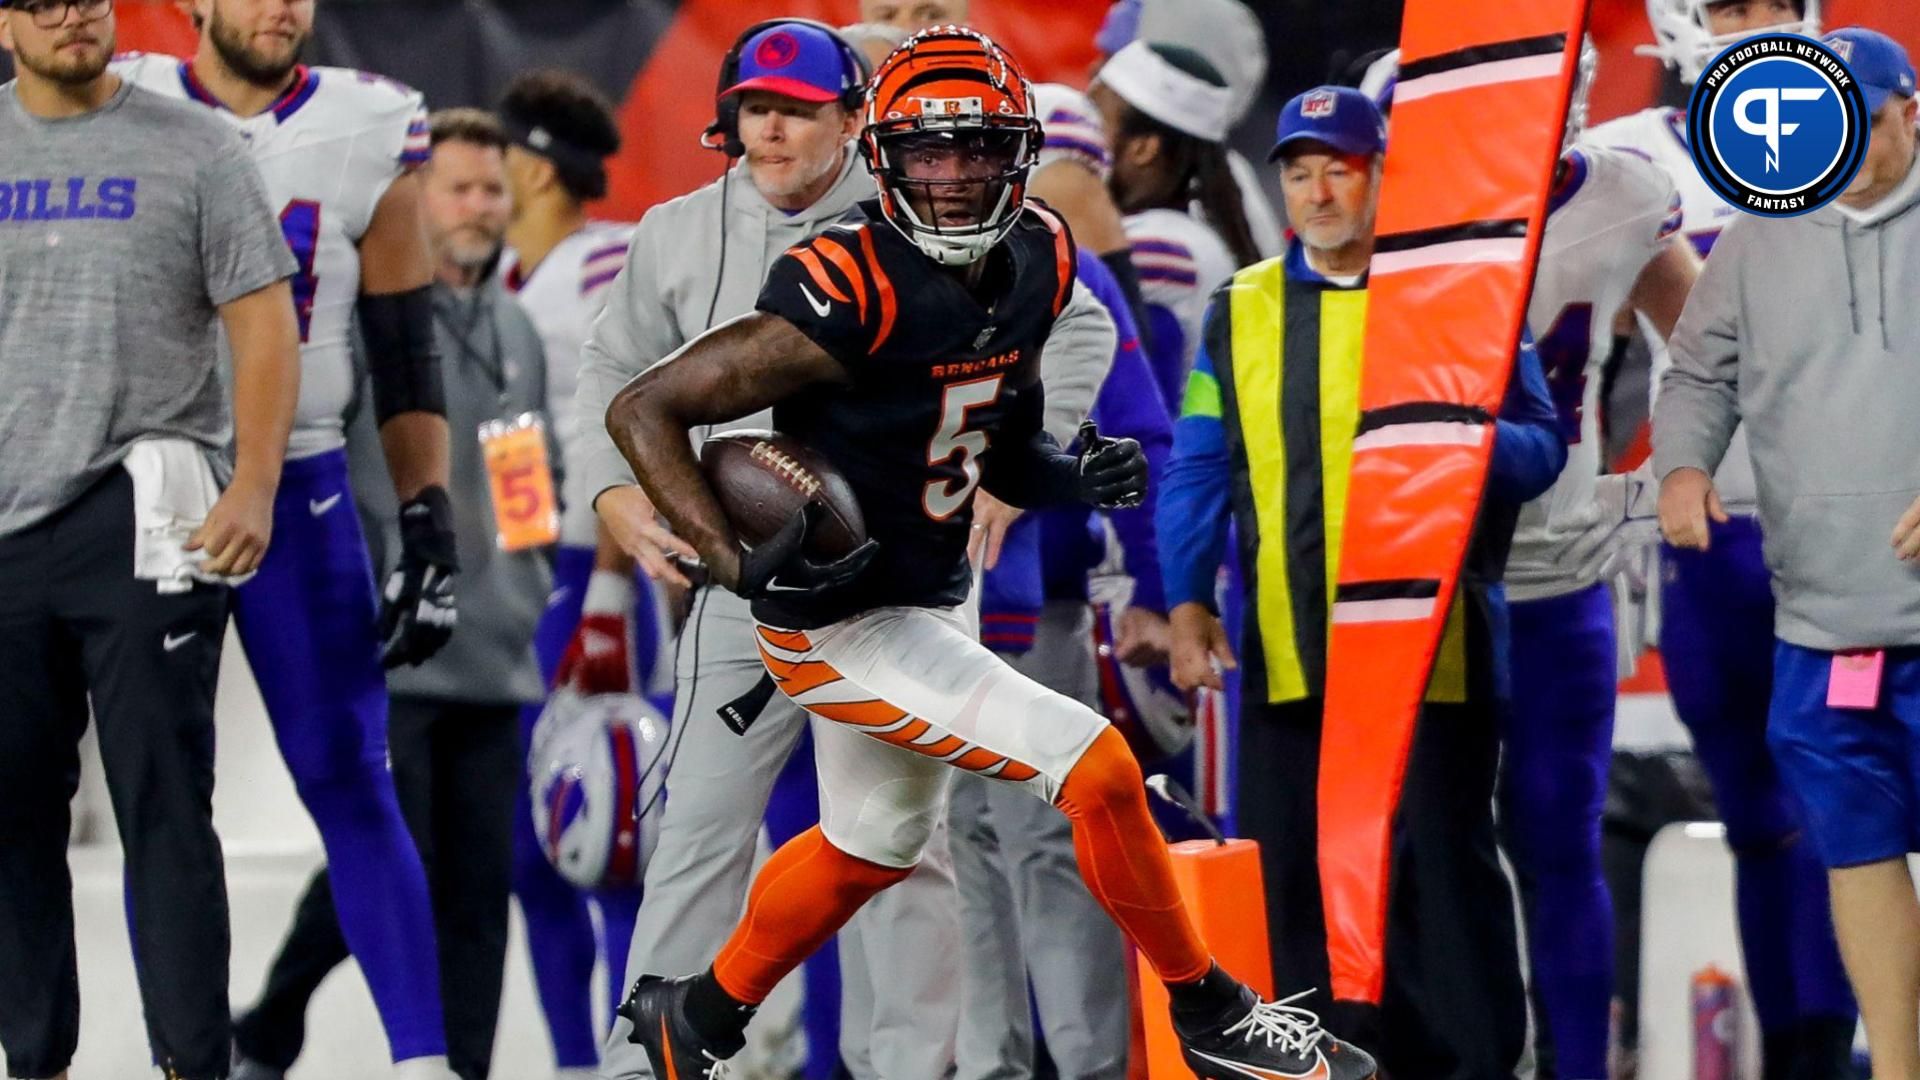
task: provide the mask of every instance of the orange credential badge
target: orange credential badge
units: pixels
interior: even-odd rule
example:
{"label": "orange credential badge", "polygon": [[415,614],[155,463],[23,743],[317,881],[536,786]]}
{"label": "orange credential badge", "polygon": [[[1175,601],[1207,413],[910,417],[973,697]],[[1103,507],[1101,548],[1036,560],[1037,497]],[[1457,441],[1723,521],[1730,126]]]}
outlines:
{"label": "orange credential badge", "polygon": [[480,425],[478,434],[489,476],[490,493],[497,526],[496,542],[502,551],[513,552],[550,545],[558,539],[559,513],[544,424],[536,414],[524,413],[511,420],[491,420]]}

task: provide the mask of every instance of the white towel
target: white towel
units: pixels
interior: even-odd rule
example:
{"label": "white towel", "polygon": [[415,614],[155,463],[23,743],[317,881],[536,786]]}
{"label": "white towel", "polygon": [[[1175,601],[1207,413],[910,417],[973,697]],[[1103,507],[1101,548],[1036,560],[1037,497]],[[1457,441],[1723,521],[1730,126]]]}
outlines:
{"label": "white towel", "polygon": [[134,443],[122,462],[132,479],[135,523],[134,576],[139,579],[155,581],[160,594],[187,592],[195,581],[238,586],[254,575],[223,576],[207,573],[201,569],[206,557],[204,550],[188,552],[183,546],[204,521],[221,492],[203,446],[181,438],[154,438]]}

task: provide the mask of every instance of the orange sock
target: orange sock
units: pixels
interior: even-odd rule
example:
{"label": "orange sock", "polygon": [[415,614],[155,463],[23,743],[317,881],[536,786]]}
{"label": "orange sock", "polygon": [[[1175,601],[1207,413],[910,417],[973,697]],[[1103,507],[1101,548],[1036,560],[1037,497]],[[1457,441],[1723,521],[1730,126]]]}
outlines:
{"label": "orange sock", "polygon": [[1056,802],[1073,824],[1077,862],[1089,890],[1141,950],[1166,984],[1191,983],[1205,976],[1212,967],[1211,954],[1187,915],[1176,885],[1167,848],[1149,811],[1142,772],[1120,733],[1110,726],[1091,744],[1066,778]]}
{"label": "orange sock", "polygon": [[744,916],[714,962],[714,976],[727,995],[744,1004],[759,1005],[772,992],[777,982],[819,948],[871,897],[909,875],[912,870],[891,868],[854,857],[833,846],[816,826],[780,847],[760,870],[751,888]]}

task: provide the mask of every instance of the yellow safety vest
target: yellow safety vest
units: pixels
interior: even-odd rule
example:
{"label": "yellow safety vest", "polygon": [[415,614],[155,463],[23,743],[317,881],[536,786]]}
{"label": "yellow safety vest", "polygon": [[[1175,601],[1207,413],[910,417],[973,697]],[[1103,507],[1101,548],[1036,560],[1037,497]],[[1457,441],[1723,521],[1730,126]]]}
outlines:
{"label": "yellow safety vest", "polygon": [[[1357,425],[1368,289],[1289,280],[1281,257],[1239,271],[1225,288],[1228,304],[1224,341],[1208,340],[1220,385],[1229,446],[1246,478],[1246,488],[1235,493],[1236,517],[1254,588],[1249,613],[1256,625],[1266,673],[1266,699],[1275,704],[1321,695],[1332,592],[1327,583],[1338,581],[1353,441]],[[1428,702],[1457,703],[1467,700],[1464,605],[1454,604],[1427,693]],[[1320,600],[1318,612],[1299,610],[1299,589]],[[1317,531],[1321,558],[1314,560],[1296,545],[1312,546]],[[1303,648],[1302,633],[1317,636]]]}

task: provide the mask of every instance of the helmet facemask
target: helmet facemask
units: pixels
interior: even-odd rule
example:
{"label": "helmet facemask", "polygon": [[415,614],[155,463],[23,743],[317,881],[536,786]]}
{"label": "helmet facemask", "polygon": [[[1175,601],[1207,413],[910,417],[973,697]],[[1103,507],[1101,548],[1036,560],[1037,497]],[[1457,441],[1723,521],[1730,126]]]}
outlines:
{"label": "helmet facemask", "polygon": [[1013,122],[939,126],[923,121],[909,129],[873,134],[871,167],[881,187],[887,218],[910,240],[943,265],[967,265],[977,261],[1008,234],[1024,205],[1027,179],[1039,147],[1031,123]]}
{"label": "helmet facemask", "polygon": [[1648,17],[1656,39],[1655,45],[1638,47],[1635,53],[1657,58],[1675,69],[1684,83],[1691,86],[1721,51],[1759,33],[1791,33],[1816,38],[1821,32],[1821,0],[1800,0],[1801,18],[1764,28],[1717,35],[1712,32],[1708,9],[1716,0],[1647,0]]}

